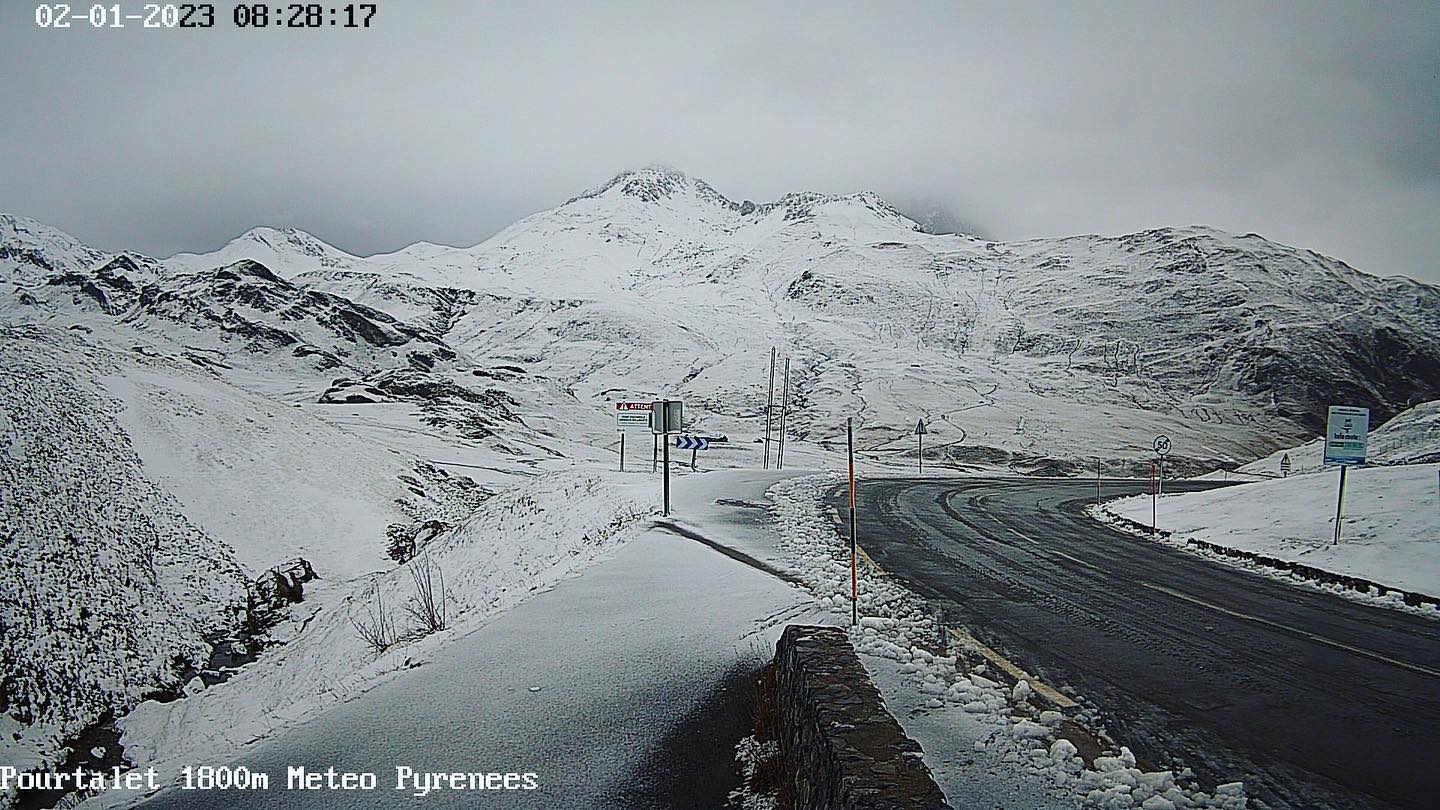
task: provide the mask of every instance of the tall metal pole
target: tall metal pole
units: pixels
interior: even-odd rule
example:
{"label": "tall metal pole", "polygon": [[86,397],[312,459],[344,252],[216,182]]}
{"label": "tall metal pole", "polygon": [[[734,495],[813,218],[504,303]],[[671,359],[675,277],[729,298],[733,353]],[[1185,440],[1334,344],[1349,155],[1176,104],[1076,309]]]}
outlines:
{"label": "tall metal pole", "polygon": [[849,489],[849,510],[851,553],[852,595],[852,627],[858,623],[858,550],[856,528],[856,492],[854,466],[852,419],[847,417],[847,446]]}
{"label": "tall metal pole", "polygon": [[653,438],[654,440],[652,450],[652,475],[657,469],[659,450],[659,434],[655,434]]}
{"label": "tall metal pole", "polygon": [[624,471],[625,455],[625,441],[626,437],[624,431],[621,431],[620,438],[619,469],[622,473]]}
{"label": "tall metal pole", "polygon": [[1332,545],[1338,544],[1341,537],[1341,530],[1343,511],[1343,503],[1348,465],[1341,465],[1340,472],[1339,489],[1338,493],[1334,535]]}
{"label": "tall metal pole", "polygon": [[923,436],[924,434],[917,431],[917,440],[918,446],[917,450],[918,460],[918,472],[923,475]]}
{"label": "tall metal pole", "polygon": [[661,435],[663,447],[663,464],[664,472],[663,493],[664,507],[663,514],[667,517],[670,513],[670,443],[668,437],[668,433]]}
{"label": "tall metal pole", "polygon": [[768,470],[770,461],[771,422],[773,410],[773,395],[776,355],[776,349],[772,346],[770,362],[769,381],[767,396],[767,403],[765,423],[764,456],[764,468]]}
{"label": "tall metal pole", "polygon": [[779,424],[779,435],[776,465],[777,469],[783,469],[783,456],[786,440],[786,426],[788,410],[788,383],[790,360],[787,356],[784,365],[784,379],[782,387],[782,406]]}

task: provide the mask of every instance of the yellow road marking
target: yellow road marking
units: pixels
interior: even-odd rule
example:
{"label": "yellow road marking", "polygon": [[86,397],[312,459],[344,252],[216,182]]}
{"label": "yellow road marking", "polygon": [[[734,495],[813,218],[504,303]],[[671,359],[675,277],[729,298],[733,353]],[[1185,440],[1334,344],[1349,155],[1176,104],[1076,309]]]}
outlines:
{"label": "yellow road marking", "polygon": [[1063,709],[1079,708],[1078,703],[1035,678],[978,640],[961,628],[950,628],[949,632],[956,640],[975,650],[997,667],[1004,671],[1017,681],[1026,680],[1035,692],[1052,704]]}
{"label": "yellow road marking", "polygon": [[1329,646],[1432,677],[1440,677],[1440,672],[1421,665],[1403,661],[1337,641],[1306,631],[1260,617],[1216,605],[1167,587],[1140,581],[1141,586],[1235,617],[1279,629]]}

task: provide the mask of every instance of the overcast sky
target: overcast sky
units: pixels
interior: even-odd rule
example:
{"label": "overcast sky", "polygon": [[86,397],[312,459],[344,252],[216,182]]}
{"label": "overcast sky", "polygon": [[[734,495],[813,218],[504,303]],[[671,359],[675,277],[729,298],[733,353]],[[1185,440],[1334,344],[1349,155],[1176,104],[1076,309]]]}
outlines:
{"label": "overcast sky", "polygon": [[219,2],[214,30],[38,29],[34,3],[6,0],[0,10],[0,209],[53,224],[96,246],[158,255],[215,248],[254,225],[297,226],[351,252],[367,254],[426,240],[469,246],[532,211],[551,207],[625,168],[663,162],[705,179],[732,199],[767,200],[798,189],[841,193],[870,188],[901,204],[934,199],[997,239],[1131,231],[1163,225],[1205,224],[1315,249],[1374,273],[1440,281],[1440,3],[958,3],[511,3],[464,0],[381,0],[370,30],[241,30],[230,21],[233,2]]}

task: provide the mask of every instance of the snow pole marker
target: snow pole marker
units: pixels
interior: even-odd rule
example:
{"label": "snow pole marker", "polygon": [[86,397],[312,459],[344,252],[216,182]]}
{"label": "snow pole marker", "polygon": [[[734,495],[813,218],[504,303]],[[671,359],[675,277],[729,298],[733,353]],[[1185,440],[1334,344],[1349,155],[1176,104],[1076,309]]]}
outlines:
{"label": "snow pole marker", "polygon": [[770,365],[765,426],[764,453],[763,469],[769,469],[770,461],[771,424],[773,410],[774,386],[776,355],[776,348],[772,347],[770,355]]}
{"label": "snow pole marker", "polygon": [[784,365],[784,379],[782,387],[782,404],[779,425],[779,434],[776,461],[776,469],[783,469],[783,456],[786,440],[786,429],[789,395],[789,380],[790,358],[786,357]]}
{"label": "snow pole marker", "polygon": [[847,447],[849,490],[849,509],[851,552],[852,595],[852,627],[858,624],[858,548],[856,532],[856,509],[852,419],[847,416]]}
{"label": "snow pole marker", "polygon": [[1150,479],[1150,493],[1152,496],[1152,525],[1151,532],[1152,536],[1156,534],[1157,528],[1157,490],[1156,486],[1157,480],[1156,475],[1157,465],[1155,461],[1152,461]]}
{"label": "snow pole marker", "polygon": [[624,472],[625,456],[625,434],[622,430],[620,434],[619,465],[619,471]]}

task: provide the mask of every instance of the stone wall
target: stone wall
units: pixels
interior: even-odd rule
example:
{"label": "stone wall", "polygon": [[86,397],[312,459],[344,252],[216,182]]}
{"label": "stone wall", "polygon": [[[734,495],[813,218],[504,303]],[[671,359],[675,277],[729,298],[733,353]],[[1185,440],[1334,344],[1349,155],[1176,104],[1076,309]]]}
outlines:
{"label": "stone wall", "polygon": [[950,808],[921,758],[921,747],[907,736],[887,709],[841,628],[793,625],[786,628],[777,647],[776,662],[780,725],[780,742],[796,810],[946,810]]}

